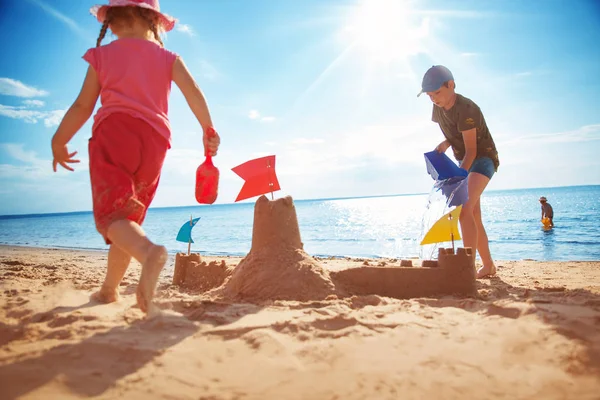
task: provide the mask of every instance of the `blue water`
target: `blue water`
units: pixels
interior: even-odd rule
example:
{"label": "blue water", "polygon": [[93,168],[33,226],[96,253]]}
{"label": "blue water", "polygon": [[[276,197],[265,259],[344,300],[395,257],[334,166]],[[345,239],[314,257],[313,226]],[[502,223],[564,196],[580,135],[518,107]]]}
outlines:
{"label": "blue water", "polygon": [[[487,229],[492,255],[497,260],[600,260],[600,186],[580,186],[540,189],[526,189],[486,192],[481,199],[484,223]],[[305,251],[315,256],[389,257],[432,257],[438,245],[420,246],[419,242],[432,223],[444,214],[444,203],[438,191],[429,194],[326,200],[302,200],[294,201]],[[153,241],[166,245],[170,252],[187,251],[187,244],[175,241],[178,230],[192,216],[202,218],[193,230],[192,251],[210,255],[246,255],[251,246],[254,203],[150,209],[143,227]],[[107,247],[95,229],[91,212],[0,217],[0,244],[42,247],[60,247],[90,249],[106,249]],[[540,205],[537,198],[544,195],[555,209],[555,228],[544,232],[540,220]]]}

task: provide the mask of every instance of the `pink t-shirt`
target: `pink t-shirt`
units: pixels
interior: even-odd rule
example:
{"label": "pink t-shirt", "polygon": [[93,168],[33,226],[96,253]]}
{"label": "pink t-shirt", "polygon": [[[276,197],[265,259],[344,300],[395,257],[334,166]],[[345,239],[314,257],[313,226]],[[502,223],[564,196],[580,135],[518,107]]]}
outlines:
{"label": "pink t-shirt", "polygon": [[117,112],[123,112],[145,121],[167,140],[171,148],[171,133],[168,115],[168,101],[171,89],[172,73],[172,68],[177,55],[148,40],[129,38],[116,40],[104,46],[89,49],[82,57],[96,70],[101,88],[101,106],[94,117],[93,131],[109,114]]}

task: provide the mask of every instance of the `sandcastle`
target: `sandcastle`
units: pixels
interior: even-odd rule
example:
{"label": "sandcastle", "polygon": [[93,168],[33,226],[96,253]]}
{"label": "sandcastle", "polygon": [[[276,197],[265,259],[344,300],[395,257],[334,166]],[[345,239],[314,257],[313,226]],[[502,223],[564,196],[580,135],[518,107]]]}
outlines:
{"label": "sandcastle", "polygon": [[224,282],[231,274],[231,268],[227,266],[224,260],[217,262],[213,261],[208,263],[201,261],[200,253],[176,253],[175,266],[172,282],[174,284],[194,291],[205,292],[221,286]]}
{"label": "sandcastle", "polygon": [[470,248],[458,248],[455,255],[453,248],[439,248],[438,261],[432,260],[424,260],[421,267],[402,267],[388,267],[387,268],[363,266],[331,273],[331,277],[339,289],[347,293],[355,295],[368,295],[372,294],[401,299],[417,297],[423,297],[449,295],[469,295],[475,293],[475,271],[474,258]]}
{"label": "sandcastle", "polygon": [[[399,267],[395,266],[376,267],[366,266],[357,267],[331,273],[316,260],[304,251],[294,204],[290,195],[273,201],[262,195],[255,203],[251,250],[232,271],[226,269],[225,264],[206,265],[195,259],[184,259],[185,254],[179,255],[181,267],[175,271],[172,283],[190,287],[189,279],[195,280],[195,286],[207,289],[214,287],[221,278],[225,282],[217,290],[219,294],[230,299],[248,301],[285,300],[305,301],[326,299],[330,295],[341,297],[356,295],[377,295],[396,298],[424,297],[446,295],[472,295],[475,290],[475,275],[474,256],[471,249],[458,248],[456,254],[452,248],[440,248],[437,260],[424,260],[421,267],[413,267],[409,260],[402,260]],[[208,274],[197,271],[204,268],[211,268],[219,273],[214,283],[201,283]],[[196,271],[193,279],[188,271]]]}
{"label": "sandcastle", "polygon": [[296,300],[303,301],[323,299],[336,291],[327,271],[322,266],[303,250],[295,207],[290,196],[271,201],[264,196],[259,197],[255,205],[251,251],[237,266],[223,288],[223,293],[230,297],[252,300]]}
{"label": "sandcastle", "polygon": [[201,261],[200,254],[196,253],[176,253],[174,272],[172,282],[175,285],[180,285],[185,282],[188,270],[192,270],[197,268]]}

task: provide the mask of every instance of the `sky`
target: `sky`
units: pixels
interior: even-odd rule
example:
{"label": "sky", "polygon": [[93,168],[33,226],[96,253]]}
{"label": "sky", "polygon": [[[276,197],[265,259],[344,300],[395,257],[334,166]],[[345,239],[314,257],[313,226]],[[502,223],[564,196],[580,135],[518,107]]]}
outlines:
{"label": "sky", "polygon": [[[276,171],[282,189],[274,195],[304,199],[428,193],[434,183],[426,171],[423,155],[444,139],[438,126],[430,121],[432,105],[427,96],[416,97],[424,72],[434,64],[443,64],[453,72],[458,92],[479,104],[498,149],[501,164],[487,190],[577,185],[600,184],[600,6],[597,1],[437,0],[161,0],[162,11],[179,19],[175,29],[164,37],[165,46],[182,57],[207,98],[215,127],[221,136],[221,147],[214,161],[221,173],[218,203],[233,203],[244,182],[230,169],[249,160],[268,155],[276,155]],[[68,144],[82,162],[72,171],[53,172],[50,141],[62,117],[79,93],[88,64],[80,57],[95,44],[101,25],[88,13],[95,0],[0,0],[0,26],[3,54],[0,64],[0,215],[91,210],[87,144],[91,135],[92,117]],[[170,100],[173,147],[169,150],[153,207],[194,205],[195,168],[203,161],[201,128],[174,83]],[[104,44],[116,39],[108,34]]]}

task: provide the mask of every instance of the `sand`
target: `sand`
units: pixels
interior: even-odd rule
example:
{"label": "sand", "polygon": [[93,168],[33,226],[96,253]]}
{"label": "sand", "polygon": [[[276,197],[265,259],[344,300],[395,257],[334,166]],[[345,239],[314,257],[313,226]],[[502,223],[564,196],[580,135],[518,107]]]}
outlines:
{"label": "sand", "polygon": [[[181,288],[171,285],[174,257],[170,258],[160,277],[156,301],[161,313],[147,317],[135,306],[135,289],[140,270],[138,263],[132,264],[121,287],[122,301],[106,305],[90,302],[89,295],[100,286],[105,272],[106,252],[0,247],[0,399],[30,398],[63,399],[96,397],[106,399],[420,399],[424,398],[457,399],[599,399],[600,389],[600,262],[545,262],[525,261],[503,262],[497,277],[477,281],[477,294],[467,297],[447,296],[401,300],[371,295],[305,301],[291,300],[247,301],[221,298],[211,286]],[[400,260],[324,259],[318,261],[329,273],[369,265],[399,266]],[[233,269],[242,259],[202,257],[219,274]]]}

